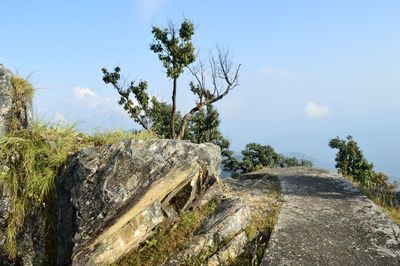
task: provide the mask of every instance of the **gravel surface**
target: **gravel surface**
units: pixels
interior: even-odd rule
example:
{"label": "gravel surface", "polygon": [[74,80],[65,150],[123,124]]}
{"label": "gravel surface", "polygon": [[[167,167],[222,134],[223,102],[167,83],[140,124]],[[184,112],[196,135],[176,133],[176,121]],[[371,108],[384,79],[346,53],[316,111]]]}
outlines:
{"label": "gravel surface", "polygon": [[288,169],[265,169],[264,172],[278,176],[280,180],[285,202],[282,209],[270,240],[269,246],[261,265],[400,265],[400,227],[391,220],[380,208],[351,185],[352,184],[335,173],[307,168],[292,168]]}

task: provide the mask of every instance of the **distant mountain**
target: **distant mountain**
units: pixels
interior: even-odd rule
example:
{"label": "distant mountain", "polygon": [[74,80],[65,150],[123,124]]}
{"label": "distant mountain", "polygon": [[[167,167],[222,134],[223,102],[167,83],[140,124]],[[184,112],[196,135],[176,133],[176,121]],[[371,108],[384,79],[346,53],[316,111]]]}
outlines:
{"label": "distant mountain", "polygon": [[295,151],[293,152],[283,153],[284,156],[289,157],[295,157],[299,159],[303,159],[308,160],[312,162],[314,167],[319,168],[330,170],[335,170],[335,164],[333,163],[326,162],[315,158],[300,152]]}

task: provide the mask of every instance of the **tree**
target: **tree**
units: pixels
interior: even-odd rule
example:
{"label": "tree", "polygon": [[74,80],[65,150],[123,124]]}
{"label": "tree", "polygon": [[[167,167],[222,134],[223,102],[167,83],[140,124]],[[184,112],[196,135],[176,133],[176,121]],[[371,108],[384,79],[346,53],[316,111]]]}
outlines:
{"label": "tree", "polygon": [[284,157],[281,163],[281,166],[284,167],[294,167],[299,166],[312,167],[313,165],[311,161],[304,159],[299,159],[295,157]]}
{"label": "tree", "polygon": [[308,160],[300,159],[293,157],[288,158],[276,152],[272,146],[268,145],[263,145],[256,143],[250,143],[246,145],[245,149],[241,152],[243,156],[242,161],[237,160],[234,156],[227,157],[227,159],[225,162],[224,170],[231,172],[235,175],[246,173],[254,171],[259,170],[265,167],[288,167],[303,166],[312,167],[312,162]]}
{"label": "tree", "polygon": [[201,60],[197,65],[189,69],[196,81],[190,83],[191,90],[198,98],[195,106],[189,112],[184,115],[180,124],[179,132],[177,136],[178,140],[184,137],[187,124],[195,113],[202,109],[203,107],[211,105],[225,97],[229,92],[239,85],[239,73],[241,65],[233,66],[232,59],[229,49],[222,49],[218,46],[216,55],[212,52],[209,53],[208,63],[207,65]]}
{"label": "tree", "polygon": [[229,161],[231,156],[233,156],[233,151],[229,150],[230,144],[228,140],[224,138],[219,130],[220,120],[218,111],[211,105],[207,105],[205,109],[202,109],[195,114],[191,120],[188,126],[186,133],[186,138],[190,140],[194,143],[203,143],[208,142],[217,145],[221,148],[222,161],[224,165]]}
{"label": "tree", "polygon": [[[119,104],[123,106],[123,107],[134,120],[136,122],[140,124],[143,128],[147,130],[151,128],[150,113],[149,96],[147,92],[148,85],[146,81],[141,81],[136,86],[134,81],[130,81],[128,86],[126,80],[122,81],[121,82],[120,67],[115,67],[113,72],[109,72],[106,68],[102,68],[103,76],[103,81],[107,84],[111,84],[117,91],[120,96]],[[137,102],[136,104],[131,96],[132,94]],[[154,97],[151,101],[157,101]]]}
{"label": "tree", "polygon": [[[106,84],[110,84],[116,89],[120,96],[119,102],[135,121],[141,125],[144,129],[151,129],[162,136],[177,139],[184,139],[191,135],[186,132],[187,127],[194,115],[205,107],[210,106],[224,97],[234,88],[238,85],[240,65],[233,67],[232,59],[228,50],[217,47],[217,51],[216,55],[210,51],[207,65],[201,61],[195,66],[191,68],[188,66],[196,60],[195,51],[192,41],[192,37],[194,34],[194,27],[192,22],[186,19],[181,24],[179,30],[171,21],[167,28],[153,27],[152,32],[154,40],[150,47],[153,52],[157,54],[165,69],[167,76],[173,80],[172,93],[172,105],[159,101],[154,97],[150,97],[147,91],[148,86],[146,81],[140,81],[137,86],[132,80],[129,84],[126,80],[121,80],[120,68],[116,67],[113,72],[109,72],[106,68],[102,68],[103,76],[103,80]],[[191,90],[197,97],[196,105],[183,115],[177,110],[176,98],[177,88],[177,80],[187,67],[196,81],[189,84]],[[170,110],[170,118],[168,120],[165,112]],[[169,126],[169,133],[167,133],[166,127],[167,122]],[[226,146],[227,140],[222,142]],[[178,133],[175,128],[179,128]]]}
{"label": "tree", "polygon": [[374,164],[370,163],[365,159],[362,151],[353,137],[349,135],[345,139],[341,139],[337,137],[329,141],[329,146],[334,149],[338,149],[335,159],[336,163],[335,167],[337,168],[339,172],[345,176],[350,176],[359,182],[366,185],[371,182],[372,177],[374,176],[373,165]]}
{"label": "tree", "polygon": [[264,146],[256,143],[248,143],[242,153],[243,157],[242,164],[241,169],[242,167],[243,172],[249,172],[253,171],[258,170],[264,167],[273,167],[279,165],[283,158],[283,156],[275,152],[275,150],[269,145]]}
{"label": "tree", "polygon": [[170,21],[168,27],[162,29],[159,27],[154,26],[152,29],[152,33],[154,36],[154,42],[150,45],[150,49],[157,54],[164,67],[167,71],[167,76],[173,80],[172,95],[172,105],[170,127],[172,137],[176,138],[175,124],[176,116],[176,104],[177,80],[187,66],[196,60],[195,51],[192,41],[192,37],[195,32],[194,26],[192,22],[186,19],[185,19],[178,30],[176,26]]}

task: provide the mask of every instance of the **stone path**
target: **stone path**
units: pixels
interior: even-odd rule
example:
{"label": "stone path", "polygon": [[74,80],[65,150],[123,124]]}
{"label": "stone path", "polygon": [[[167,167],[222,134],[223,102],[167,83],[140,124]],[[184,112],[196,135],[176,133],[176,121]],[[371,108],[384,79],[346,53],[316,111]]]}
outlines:
{"label": "stone path", "polygon": [[285,201],[270,240],[270,244],[260,265],[400,265],[400,227],[384,214],[380,208],[362,194],[349,183],[336,174],[314,169],[302,168],[294,168],[290,169],[266,169],[267,173],[278,175],[280,180]]}

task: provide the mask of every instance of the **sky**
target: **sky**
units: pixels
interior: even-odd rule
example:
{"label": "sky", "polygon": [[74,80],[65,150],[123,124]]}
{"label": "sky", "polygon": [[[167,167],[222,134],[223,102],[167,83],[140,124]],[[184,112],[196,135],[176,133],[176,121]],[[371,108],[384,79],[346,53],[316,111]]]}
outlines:
{"label": "sky", "polygon": [[[118,97],[114,90],[102,82],[101,67],[112,68],[119,64],[124,75],[133,80],[147,80],[151,94],[170,102],[172,81],[167,78],[158,57],[148,49],[152,40],[151,29],[152,25],[165,26],[169,19],[178,24],[186,17],[196,24],[194,42],[201,58],[218,45],[230,48],[235,63],[241,64],[240,85],[216,105],[221,117],[221,131],[231,141],[233,150],[240,151],[250,142],[272,145],[279,153],[300,152],[325,162],[334,163],[335,152],[327,146],[331,138],[353,135],[363,150],[366,157],[375,164],[376,169],[395,177],[400,177],[400,49],[400,0],[374,1],[370,0],[356,1],[287,0],[273,1],[177,0],[59,1],[2,0],[0,8],[0,23],[2,27],[0,43],[0,63],[22,76],[28,76],[37,89],[34,101],[35,114],[45,120],[76,123],[81,130],[140,129],[117,103]],[[196,102],[188,87],[191,76],[185,72],[178,82],[178,109],[187,111]]]}

